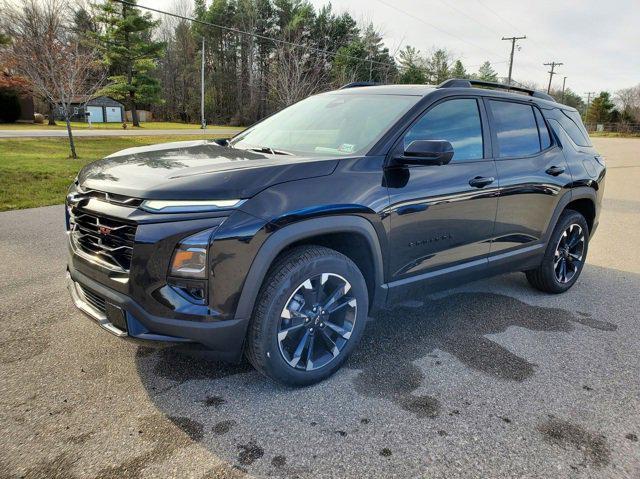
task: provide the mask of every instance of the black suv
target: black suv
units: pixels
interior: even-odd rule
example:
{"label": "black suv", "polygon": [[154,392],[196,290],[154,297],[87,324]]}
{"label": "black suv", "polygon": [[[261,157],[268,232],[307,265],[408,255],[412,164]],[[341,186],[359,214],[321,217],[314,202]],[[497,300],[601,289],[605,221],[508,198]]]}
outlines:
{"label": "black suv", "polygon": [[589,240],[597,226],[606,166],[592,145],[576,110],[560,104],[544,93],[473,81],[450,80],[436,87],[421,85],[353,86],[310,97],[252,126],[230,140],[177,142],[124,150],[83,168],[68,193],[66,213],[70,255],[68,271],[69,289],[76,305],[111,333],[137,339],[205,344],[223,360],[239,361],[244,353],[258,370],[285,383],[301,385],[315,383],[336,371],[358,344],[371,310],[420,292],[430,292],[498,273],[523,271],[534,288],[551,293],[563,293],[575,283],[585,263]]}

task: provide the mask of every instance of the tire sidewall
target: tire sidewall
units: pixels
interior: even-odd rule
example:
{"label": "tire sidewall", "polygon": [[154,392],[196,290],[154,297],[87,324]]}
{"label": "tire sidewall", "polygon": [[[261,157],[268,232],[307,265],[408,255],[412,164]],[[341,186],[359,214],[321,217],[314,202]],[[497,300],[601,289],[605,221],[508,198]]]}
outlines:
{"label": "tire sidewall", "polygon": [[[281,282],[266,309],[266,314],[260,323],[261,335],[264,342],[264,366],[268,374],[288,384],[302,385],[313,384],[333,374],[345,361],[357,345],[363,333],[368,314],[368,294],[365,281],[361,273],[354,263],[347,258],[337,254],[332,254],[319,257],[310,262],[296,266]],[[307,371],[296,370],[289,365],[281,354],[277,337],[281,313],[287,302],[296,289],[306,280],[322,273],[330,273],[337,274],[345,278],[351,285],[353,294],[357,301],[356,319],[351,337],[337,358],[317,370]]]}
{"label": "tire sidewall", "polygon": [[[589,230],[588,225],[584,217],[579,212],[571,211],[563,215],[560,222],[557,225],[550,239],[549,244],[545,258],[545,269],[557,292],[564,292],[571,288],[579,278],[586,262],[589,244]],[[571,224],[578,224],[582,229],[585,237],[583,255],[583,259],[576,273],[570,281],[566,283],[561,283],[556,277],[553,264],[556,248],[561,236],[564,232]]]}

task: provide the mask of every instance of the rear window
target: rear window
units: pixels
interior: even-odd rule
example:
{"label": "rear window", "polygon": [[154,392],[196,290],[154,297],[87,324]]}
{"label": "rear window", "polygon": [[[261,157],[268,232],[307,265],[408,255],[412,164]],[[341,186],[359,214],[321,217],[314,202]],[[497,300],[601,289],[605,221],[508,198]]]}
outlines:
{"label": "rear window", "polygon": [[538,129],[532,106],[524,104],[490,100],[490,106],[494,120],[498,143],[500,158],[519,157],[528,156],[537,153],[541,150]]}
{"label": "rear window", "polygon": [[557,119],[574,143],[580,146],[588,147],[593,146],[591,142],[578,112],[561,110],[561,115],[557,115]]}

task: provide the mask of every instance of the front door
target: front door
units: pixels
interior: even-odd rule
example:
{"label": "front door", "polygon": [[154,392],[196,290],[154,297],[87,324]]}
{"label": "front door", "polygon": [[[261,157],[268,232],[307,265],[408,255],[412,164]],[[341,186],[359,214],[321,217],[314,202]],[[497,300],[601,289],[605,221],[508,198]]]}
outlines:
{"label": "front door", "polygon": [[389,276],[391,290],[395,286],[404,286],[422,279],[428,279],[470,268],[482,268],[486,264],[495,222],[498,186],[496,166],[491,154],[484,105],[475,97],[457,97],[443,100],[430,107],[409,129],[393,151],[400,151],[414,140],[448,140],[454,148],[454,157],[448,165],[389,167],[384,174],[390,197],[389,218],[390,223]]}

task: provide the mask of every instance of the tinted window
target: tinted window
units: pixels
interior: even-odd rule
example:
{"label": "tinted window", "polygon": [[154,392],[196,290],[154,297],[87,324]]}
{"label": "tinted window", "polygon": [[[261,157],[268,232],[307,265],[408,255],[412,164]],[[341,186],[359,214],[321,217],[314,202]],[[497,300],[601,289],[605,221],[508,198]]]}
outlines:
{"label": "tinted window", "polygon": [[500,153],[500,158],[509,157],[516,157],[532,155],[540,151],[540,143],[537,125],[535,119],[532,107],[528,105],[501,101],[490,101],[490,104],[494,119]]}
{"label": "tinted window", "polygon": [[580,117],[578,113],[574,112],[561,110],[562,115],[557,115],[557,119],[570,137],[578,146],[592,146],[587,133],[583,125]]}
{"label": "tinted window", "polygon": [[551,146],[551,140],[549,131],[540,111],[536,108],[533,108],[535,115],[539,131],[540,139],[540,146],[543,151]]}
{"label": "tinted window", "polygon": [[407,133],[404,139],[405,148],[414,140],[447,140],[452,144],[454,151],[453,161],[483,159],[483,144],[481,122],[477,101],[473,99],[456,99],[446,101],[437,105],[428,111]]}

